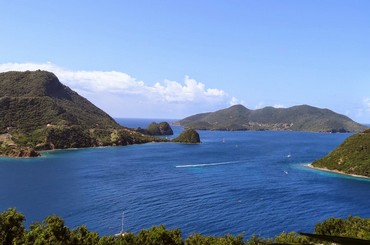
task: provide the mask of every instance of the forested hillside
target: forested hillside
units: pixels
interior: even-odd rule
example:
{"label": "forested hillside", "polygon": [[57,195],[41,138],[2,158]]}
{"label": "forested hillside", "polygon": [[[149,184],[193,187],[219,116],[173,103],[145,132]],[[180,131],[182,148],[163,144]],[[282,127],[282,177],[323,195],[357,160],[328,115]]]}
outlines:
{"label": "forested hillside", "polygon": [[358,123],[343,115],[339,114],[327,109],[322,109],[306,105],[295,106],[288,108],[279,108],[267,107],[255,110],[251,110],[241,105],[235,105],[228,108],[214,112],[198,114],[183,119],[179,121],[180,125],[189,128],[209,130],[287,130],[298,131],[321,132],[360,132],[366,129],[367,127]]}
{"label": "forested hillside", "polygon": [[110,145],[123,145],[143,143],[154,141],[164,141],[121,126],[106,113],[59,81],[53,73],[37,70],[39,71],[13,72],[0,73],[0,155],[15,156],[36,156],[35,150],[43,150],[101,146]]}

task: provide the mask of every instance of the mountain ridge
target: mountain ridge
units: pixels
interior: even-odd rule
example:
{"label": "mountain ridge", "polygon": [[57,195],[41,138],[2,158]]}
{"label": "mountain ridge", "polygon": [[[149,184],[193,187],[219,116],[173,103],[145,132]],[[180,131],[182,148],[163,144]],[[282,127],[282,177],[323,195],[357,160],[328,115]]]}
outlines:
{"label": "mountain ridge", "polygon": [[[119,127],[118,123],[106,113],[94,105],[85,98],[61,83],[57,77],[52,73],[38,70],[33,72],[28,71],[24,72],[10,72],[0,73],[0,104],[3,109],[1,112],[0,127],[0,131],[5,128],[14,126],[19,127],[27,131],[32,129],[25,128],[22,124],[30,121],[32,125],[39,127],[41,123],[43,125],[60,123],[69,125],[80,124],[87,127],[93,127],[96,123],[113,127]],[[31,108],[35,115],[31,115],[25,108]],[[16,122],[19,125],[11,125]],[[12,113],[8,113],[10,109]]]}
{"label": "mountain ridge", "polygon": [[367,127],[355,122],[346,116],[334,112],[328,109],[323,109],[307,105],[299,105],[287,108],[282,108],[266,107],[261,109],[251,110],[241,105],[235,105],[228,108],[219,110],[215,112],[201,113],[187,117],[179,121],[179,125],[189,128],[208,130],[285,130],[300,131],[323,132],[360,132],[368,128]]}
{"label": "mountain ridge", "polygon": [[11,156],[36,156],[34,150],[44,150],[88,147],[122,145],[145,143],[154,141],[161,142],[166,140],[143,134],[119,125],[113,118],[67,86],[63,85],[52,72],[38,70],[34,71],[18,72],[13,71],[0,73],[0,155]]}

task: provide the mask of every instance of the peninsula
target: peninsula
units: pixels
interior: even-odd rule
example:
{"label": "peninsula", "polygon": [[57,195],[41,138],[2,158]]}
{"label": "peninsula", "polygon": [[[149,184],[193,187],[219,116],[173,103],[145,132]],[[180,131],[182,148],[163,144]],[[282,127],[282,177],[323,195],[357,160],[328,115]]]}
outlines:
{"label": "peninsula", "polygon": [[119,125],[116,121],[103,111],[59,81],[57,77],[52,73],[45,71],[12,72],[0,73],[0,155],[15,157],[30,157],[40,155],[35,151],[44,150],[88,147],[126,145],[153,142],[162,142],[167,140],[147,135]]}
{"label": "peninsula", "polygon": [[312,163],[311,167],[317,168],[323,170],[341,173],[355,176],[360,177],[370,177],[370,128],[361,133],[356,134],[349,137],[338,147],[323,158]]}
{"label": "peninsula", "polygon": [[360,132],[368,128],[367,127],[355,122],[346,116],[334,112],[328,109],[322,109],[307,105],[301,105],[288,108],[279,108],[267,107],[255,110],[251,110],[241,105],[235,105],[228,108],[213,112],[198,114],[184,118],[177,123],[186,128],[190,128],[202,130],[225,130],[229,131],[248,130],[287,130],[296,131],[319,132],[329,132],[333,133],[340,132]]}

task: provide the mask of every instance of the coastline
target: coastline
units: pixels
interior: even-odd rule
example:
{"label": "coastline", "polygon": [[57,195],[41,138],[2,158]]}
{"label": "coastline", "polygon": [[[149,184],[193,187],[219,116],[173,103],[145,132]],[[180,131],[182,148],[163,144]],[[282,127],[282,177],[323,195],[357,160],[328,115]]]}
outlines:
{"label": "coastline", "polygon": [[338,170],[332,170],[325,168],[314,167],[311,163],[304,165],[312,169],[328,172],[338,174],[352,177],[357,178],[363,179],[370,180],[370,177],[361,175],[351,174],[346,173]]}

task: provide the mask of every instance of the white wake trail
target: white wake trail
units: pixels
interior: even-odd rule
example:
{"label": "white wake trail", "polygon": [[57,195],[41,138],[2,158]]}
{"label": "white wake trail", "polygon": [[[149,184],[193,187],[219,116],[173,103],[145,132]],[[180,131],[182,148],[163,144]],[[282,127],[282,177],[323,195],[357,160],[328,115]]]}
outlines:
{"label": "white wake trail", "polygon": [[239,162],[241,161],[228,161],[224,162],[209,163],[201,164],[196,164],[184,165],[180,165],[174,166],[177,168],[186,168],[199,167],[203,167],[214,166],[221,165],[234,164]]}

